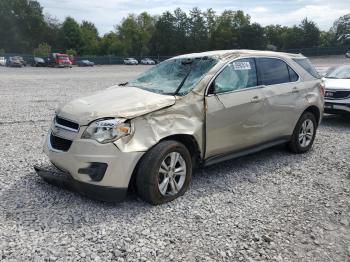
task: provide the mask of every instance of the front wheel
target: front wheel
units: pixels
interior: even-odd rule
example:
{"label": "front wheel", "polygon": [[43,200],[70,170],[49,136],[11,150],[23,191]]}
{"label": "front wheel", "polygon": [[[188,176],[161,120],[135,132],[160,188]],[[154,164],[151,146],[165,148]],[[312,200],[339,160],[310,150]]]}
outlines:
{"label": "front wheel", "polygon": [[317,128],[317,124],[315,116],[310,112],[305,112],[300,118],[297,123],[294,130],[292,137],[289,143],[289,147],[292,152],[297,154],[304,153],[308,151],[309,151],[313,144],[315,137]]}
{"label": "front wheel", "polygon": [[163,141],[148,151],[142,159],[138,168],[136,180],[136,185],[139,196],[145,201],[151,204],[156,205],[162,204],[173,200],[184,194],[188,188],[192,177],[192,165],[191,156],[187,148],[183,144],[176,141]]}

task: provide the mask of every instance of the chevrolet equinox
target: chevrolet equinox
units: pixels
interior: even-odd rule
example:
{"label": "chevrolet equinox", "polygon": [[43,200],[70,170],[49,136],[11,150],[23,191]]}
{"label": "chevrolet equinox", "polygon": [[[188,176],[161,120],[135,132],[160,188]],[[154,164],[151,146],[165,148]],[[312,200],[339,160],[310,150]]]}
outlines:
{"label": "chevrolet equinox", "polygon": [[189,186],[194,167],[202,167],[248,154],[273,146],[285,143],[293,153],[305,153],[312,147],[317,128],[322,118],[323,106],[324,86],[317,73],[307,58],[299,54],[246,50],[225,50],[177,56],[160,63],[129,82],[120,84],[86,97],[77,99],[57,109],[44,146],[44,151],[58,171],[35,167],[37,173],[45,180],[52,183],[63,184],[83,194],[106,201],[121,201],[131,186],[136,189],[139,196],[144,200],[155,205],[171,201],[185,193]]}

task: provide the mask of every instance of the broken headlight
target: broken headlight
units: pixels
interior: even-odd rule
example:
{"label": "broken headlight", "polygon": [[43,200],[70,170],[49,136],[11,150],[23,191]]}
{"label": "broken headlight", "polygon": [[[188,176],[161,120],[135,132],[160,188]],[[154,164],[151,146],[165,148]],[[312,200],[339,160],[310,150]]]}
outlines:
{"label": "broken headlight", "polygon": [[126,119],[121,119],[115,118],[117,119],[98,120],[91,123],[85,131],[82,136],[83,139],[93,139],[100,143],[105,143],[112,142],[130,134],[131,132],[131,127],[130,123],[126,123]]}

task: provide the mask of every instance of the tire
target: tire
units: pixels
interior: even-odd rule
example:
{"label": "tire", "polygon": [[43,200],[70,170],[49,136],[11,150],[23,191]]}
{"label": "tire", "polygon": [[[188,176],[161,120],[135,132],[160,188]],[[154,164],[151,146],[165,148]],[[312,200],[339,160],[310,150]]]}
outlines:
{"label": "tire", "polygon": [[288,145],[291,152],[298,154],[305,153],[310,150],[313,144],[315,137],[317,129],[317,124],[316,119],[314,114],[310,112],[306,112],[302,114],[302,115],[299,119],[294,129],[292,137]]}
{"label": "tire", "polygon": [[[176,141],[162,141],[147,152],[141,160],[136,176],[136,185],[137,191],[141,199],[153,205],[159,205],[173,200],[183,195],[189,187],[192,175],[192,158],[187,148],[183,144]],[[171,164],[170,160],[178,158],[175,166]],[[179,169],[177,173],[172,171]]]}

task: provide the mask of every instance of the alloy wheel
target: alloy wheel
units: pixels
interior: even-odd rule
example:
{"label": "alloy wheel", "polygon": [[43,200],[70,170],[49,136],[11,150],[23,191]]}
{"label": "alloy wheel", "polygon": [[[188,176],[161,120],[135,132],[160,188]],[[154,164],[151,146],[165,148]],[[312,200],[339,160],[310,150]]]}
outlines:
{"label": "alloy wheel", "polygon": [[165,157],[160,166],[158,174],[158,186],[160,193],[164,196],[173,196],[177,194],[182,188],[185,182],[187,170],[186,169],[186,163],[185,161],[179,152],[171,152]]}
{"label": "alloy wheel", "polygon": [[314,129],[314,124],[311,119],[307,119],[302,123],[301,128],[299,134],[298,139],[300,146],[304,148],[308,146],[312,141],[314,135],[315,127]]}

